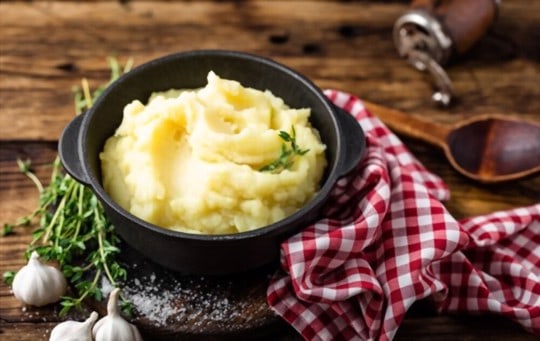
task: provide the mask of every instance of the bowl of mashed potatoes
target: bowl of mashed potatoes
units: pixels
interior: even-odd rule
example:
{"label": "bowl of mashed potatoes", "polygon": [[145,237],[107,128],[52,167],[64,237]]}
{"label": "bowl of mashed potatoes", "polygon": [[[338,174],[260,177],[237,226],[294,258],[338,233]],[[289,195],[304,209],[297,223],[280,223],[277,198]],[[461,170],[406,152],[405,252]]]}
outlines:
{"label": "bowl of mashed potatoes", "polygon": [[312,82],[293,70],[270,59],[237,51],[200,50],[177,53],[153,60],[134,69],[110,85],[89,111],[75,118],[64,130],[59,143],[59,153],[66,171],[77,180],[90,187],[103,206],[107,215],[124,241],[149,259],[168,268],[187,273],[218,275],[249,271],[279,260],[279,246],[282,241],[320,218],[320,212],[337,180],[350,172],[362,158],[365,147],[365,139],[361,128],[353,117],[332,105]]}

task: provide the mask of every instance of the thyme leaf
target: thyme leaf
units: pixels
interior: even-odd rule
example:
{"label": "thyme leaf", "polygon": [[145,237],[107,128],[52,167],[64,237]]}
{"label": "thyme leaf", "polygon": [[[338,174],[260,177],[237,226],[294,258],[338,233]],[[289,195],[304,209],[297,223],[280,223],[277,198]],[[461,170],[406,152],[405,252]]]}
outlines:
{"label": "thyme leaf", "polygon": [[7,236],[13,233],[14,224],[5,223],[3,226],[3,228],[0,234],[2,237]]}
{"label": "thyme leaf", "polygon": [[[61,309],[59,314],[64,315],[74,308],[78,308],[86,298],[103,299],[100,287],[101,276],[106,276],[110,283],[116,287],[127,278],[127,271],[114,259],[120,253],[119,244],[120,240],[116,234],[112,225],[105,216],[103,208],[90,189],[84,186],[63,172],[58,155],[54,160],[49,184],[45,187],[31,169],[31,160],[17,160],[19,170],[34,183],[39,192],[39,205],[34,211],[22,218],[15,224],[5,224],[3,235],[11,234],[14,227],[26,226],[38,218],[40,224],[32,233],[32,240],[25,253],[26,259],[35,250],[43,260],[57,262],[73,288],[73,296],[64,296],[60,303]],[[91,107],[94,102],[108,85],[119,77],[122,71],[116,59],[110,57],[111,76],[109,82],[91,92],[86,79],[82,79],[82,88],[74,87],[75,112],[78,114]],[[14,272],[8,270],[3,276],[5,282],[9,284],[13,280]],[[122,306],[124,311],[131,312],[131,303],[124,300]],[[122,72],[128,72],[132,62],[128,62]]]}
{"label": "thyme leaf", "polygon": [[296,134],[294,124],[291,128],[291,133],[284,131],[279,131],[278,135],[283,141],[281,146],[280,155],[272,162],[260,168],[259,171],[263,172],[267,172],[278,173],[285,169],[289,169],[292,167],[295,157],[305,155],[310,149],[302,149],[297,145],[296,140]]}
{"label": "thyme leaf", "polygon": [[3,280],[6,284],[11,285],[13,281],[15,274],[15,272],[11,271],[5,271],[3,274]]}

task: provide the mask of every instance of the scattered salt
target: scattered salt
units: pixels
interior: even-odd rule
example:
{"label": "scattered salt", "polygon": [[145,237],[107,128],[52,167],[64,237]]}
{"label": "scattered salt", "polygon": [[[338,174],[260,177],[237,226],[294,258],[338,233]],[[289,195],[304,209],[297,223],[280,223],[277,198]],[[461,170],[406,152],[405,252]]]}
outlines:
{"label": "scattered salt", "polygon": [[250,318],[244,314],[248,303],[238,300],[229,299],[225,294],[232,283],[207,283],[204,277],[191,279],[185,278],[179,279],[172,276],[159,277],[153,271],[152,273],[129,280],[122,287],[123,296],[131,302],[139,320],[146,320],[157,327],[161,327],[177,323],[183,323],[187,325],[198,326],[209,323],[230,329],[240,326],[231,322],[238,320],[246,320]]}

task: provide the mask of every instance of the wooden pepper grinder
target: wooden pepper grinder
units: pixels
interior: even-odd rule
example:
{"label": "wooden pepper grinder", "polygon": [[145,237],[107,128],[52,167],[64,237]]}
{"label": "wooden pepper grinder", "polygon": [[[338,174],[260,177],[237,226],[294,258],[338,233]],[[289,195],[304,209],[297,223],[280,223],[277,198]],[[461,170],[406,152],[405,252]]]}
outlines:
{"label": "wooden pepper grinder", "polygon": [[444,106],[448,106],[452,99],[453,93],[450,79],[442,66],[448,63],[453,57],[461,55],[468,51],[487,31],[496,18],[500,0],[413,0],[409,10],[396,20],[393,31],[394,41],[400,56],[407,59],[416,69],[429,72],[433,77],[437,90],[432,97],[435,102]]}

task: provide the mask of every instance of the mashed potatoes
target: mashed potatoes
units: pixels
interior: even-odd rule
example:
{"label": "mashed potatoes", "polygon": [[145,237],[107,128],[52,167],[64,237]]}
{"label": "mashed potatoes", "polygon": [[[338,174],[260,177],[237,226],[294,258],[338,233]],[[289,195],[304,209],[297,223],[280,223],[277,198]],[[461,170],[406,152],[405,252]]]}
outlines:
{"label": "mashed potatoes", "polygon": [[[162,227],[187,232],[209,234],[235,233],[255,229],[287,217],[304,205],[317,191],[326,163],[324,154],[325,146],[321,143],[318,133],[309,123],[310,109],[291,109],[282,100],[269,92],[244,87],[236,81],[221,79],[211,71],[207,76],[208,83],[204,88],[192,90],[175,90],[153,94],[146,105],[137,100],[125,106],[123,120],[113,137],[108,139],[101,154],[103,181],[104,188],[118,204],[140,218]],[[285,132],[295,138],[296,146],[306,153],[291,154],[288,165],[269,171],[267,166],[283,155],[283,151],[292,150],[292,143],[284,140],[280,133]]]}

